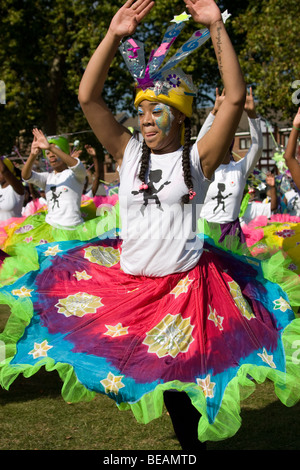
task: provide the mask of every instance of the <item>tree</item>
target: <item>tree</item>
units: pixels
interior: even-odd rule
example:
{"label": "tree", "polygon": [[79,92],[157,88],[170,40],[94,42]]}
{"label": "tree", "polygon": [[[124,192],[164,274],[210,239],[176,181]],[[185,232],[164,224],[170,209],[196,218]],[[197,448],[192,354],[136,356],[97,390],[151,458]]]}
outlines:
{"label": "tree", "polygon": [[[1,152],[9,152],[21,130],[23,139],[31,139],[31,131],[34,126],[41,127],[47,135],[66,132],[73,132],[89,128],[78,103],[77,92],[80,80],[86,63],[108,26],[114,8],[108,0],[92,3],[80,0],[2,0],[0,10],[2,23],[0,30],[1,45],[0,56],[0,78],[6,85],[6,105],[0,105],[1,127],[0,131],[1,141]],[[115,91],[116,103],[122,95],[117,87]]]}
{"label": "tree", "polygon": [[291,119],[297,110],[299,103],[293,102],[292,98],[296,91],[293,87],[300,78],[300,64],[298,59],[300,50],[299,29],[299,3],[295,0],[263,0],[259,2],[255,0],[250,0],[247,10],[232,20],[235,33],[242,33],[244,37],[244,43],[240,51],[240,61],[247,83],[253,86],[258,103],[257,108],[259,113],[267,118],[279,112],[283,118]]}

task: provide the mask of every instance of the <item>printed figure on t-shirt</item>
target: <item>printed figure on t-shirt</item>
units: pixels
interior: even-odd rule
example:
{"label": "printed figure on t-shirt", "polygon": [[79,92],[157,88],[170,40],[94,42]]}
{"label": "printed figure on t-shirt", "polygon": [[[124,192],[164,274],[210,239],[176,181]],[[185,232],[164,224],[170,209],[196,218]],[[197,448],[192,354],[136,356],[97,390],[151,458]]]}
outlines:
{"label": "printed figure on t-shirt", "polygon": [[222,192],[224,192],[226,188],[226,185],[223,183],[218,183],[218,192],[217,196],[211,198],[213,199],[217,199],[217,204],[213,210],[213,212],[220,206],[218,205],[222,205],[222,209],[225,213],[225,199],[226,199],[233,194],[231,193],[227,194],[229,195],[224,196],[223,197]]}
{"label": "printed figure on t-shirt", "polygon": [[150,171],[149,176],[148,188],[145,190],[142,189],[138,191],[132,191],[133,196],[143,192],[144,202],[141,208],[141,213],[144,214],[145,209],[150,199],[154,199],[158,209],[162,211],[161,203],[157,195],[157,193],[161,191],[165,185],[171,184],[170,183],[170,181],[167,181],[161,185],[158,189],[156,189],[153,183],[158,183],[162,178],[162,171],[158,169],[159,170],[154,170]]}

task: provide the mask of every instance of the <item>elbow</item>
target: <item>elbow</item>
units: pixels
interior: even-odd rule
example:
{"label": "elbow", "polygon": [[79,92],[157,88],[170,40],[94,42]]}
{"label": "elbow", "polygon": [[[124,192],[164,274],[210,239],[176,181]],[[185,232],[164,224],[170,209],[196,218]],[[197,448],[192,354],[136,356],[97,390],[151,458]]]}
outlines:
{"label": "elbow", "polygon": [[87,90],[83,87],[80,86],[79,88],[77,97],[80,105],[81,105],[82,108],[90,107],[89,106],[95,104],[93,103],[99,102],[100,96]]}
{"label": "elbow", "polygon": [[22,169],[21,174],[22,179],[26,181],[27,180],[30,178],[31,174],[28,174],[25,170],[24,172]]}
{"label": "elbow", "polygon": [[90,102],[91,101],[89,97],[83,92],[79,90],[78,95],[78,100],[81,107],[87,106]]}
{"label": "elbow", "polygon": [[238,93],[237,93],[235,97],[233,97],[233,105],[238,106],[236,107],[241,107],[243,111],[244,107],[246,98],[246,88],[245,88]]}
{"label": "elbow", "polygon": [[88,105],[92,100],[91,94],[81,85],[79,86],[78,95],[78,100],[81,106],[83,107]]}
{"label": "elbow", "polygon": [[243,109],[245,104],[246,96],[246,87],[244,83],[237,87],[235,88],[231,95],[232,96],[228,96],[226,92],[226,99],[229,98],[232,105]]}

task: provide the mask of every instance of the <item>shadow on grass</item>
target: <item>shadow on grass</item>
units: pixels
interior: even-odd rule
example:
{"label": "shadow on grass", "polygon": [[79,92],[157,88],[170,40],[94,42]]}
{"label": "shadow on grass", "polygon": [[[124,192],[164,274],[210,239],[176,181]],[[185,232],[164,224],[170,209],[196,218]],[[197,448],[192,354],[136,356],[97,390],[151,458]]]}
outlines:
{"label": "shadow on grass", "polygon": [[208,444],[208,450],[300,450],[300,403],[290,408],[286,407],[280,401],[276,401],[263,408],[254,410],[242,409],[241,413],[242,421],[242,426],[235,436],[227,440]]}
{"label": "shadow on grass", "polygon": [[[267,395],[266,405],[256,406],[256,392],[242,404],[241,416],[243,425],[233,438],[218,442],[208,442],[207,451],[242,450],[300,450],[300,403],[290,408],[286,407],[274,397],[272,385],[267,383],[260,386],[259,396]],[[95,411],[101,416],[108,420],[111,439],[103,449],[115,449],[114,440],[122,423],[122,433],[128,440],[129,435],[135,436],[132,440],[135,444],[130,449],[140,450],[145,449],[143,441],[143,435],[150,434],[155,436],[154,450],[166,449],[161,442],[172,445],[169,450],[180,449],[174,437],[172,427],[166,414],[161,418],[153,421],[145,426],[136,423],[134,418],[130,412],[120,412],[111,400],[104,396],[98,396],[96,401],[84,404],[81,409],[81,404],[75,404],[78,422],[83,419],[89,429],[95,426]],[[51,399],[57,408],[56,412],[60,412],[67,416],[71,410],[61,398],[61,392],[62,382],[56,372],[47,373],[43,367],[38,373],[27,379],[20,375],[7,391],[0,389],[0,402],[5,413],[5,406],[18,406],[18,412],[23,431],[26,435],[26,415],[28,411],[26,402],[36,402],[36,420],[39,421],[39,409],[42,400]],[[60,423],[50,422],[51,433],[55,434],[60,427]],[[116,447],[126,451],[126,445],[123,438],[119,438],[124,447]],[[41,411],[40,421],[43,415],[45,411]],[[81,450],[79,442],[77,450]],[[24,419],[20,418],[24,412]]]}
{"label": "shadow on grass", "polygon": [[15,402],[23,402],[44,396],[51,397],[56,397],[61,396],[61,389],[63,384],[60,378],[56,372],[48,372],[42,367],[38,372],[31,377],[25,378],[21,373],[11,385],[8,391],[3,389],[0,386],[0,404],[3,405]]}

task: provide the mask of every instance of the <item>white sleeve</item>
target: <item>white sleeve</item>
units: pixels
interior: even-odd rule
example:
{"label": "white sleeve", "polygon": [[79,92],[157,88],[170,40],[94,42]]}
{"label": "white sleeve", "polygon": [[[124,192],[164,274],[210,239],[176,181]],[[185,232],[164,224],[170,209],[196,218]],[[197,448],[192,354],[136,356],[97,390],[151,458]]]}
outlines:
{"label": "white sleeve", "polygon": [[248,121],[250,130],[251,142],[251,146],[248,152],[245,157],[243,157],[241,161],[243,174],[247,177],[254,169],[262,154],[263,145],[263,141],[261,127],[261,122],[259,118],[253,119],[248,118]]}
{"label": "white sleeve", "polygon": [[196,141],[197,142],[209,131],[214,121],[215,117],[211,112],[210,112],[202,126],[198,135]]}
{"label": "white sleeve", "polygon": [[79,182],[83,183],[85,180],[87,174],[86,169],[82,162],[77,158],[76,157],[77,163],[75,166],[69,167],[68,168],[73,172],[75,177]]}
{"label": "white sleeve", "polygon": [[38,187],[45,190],[47,179],[50,173],[46,172],[42,172],[40,173],[33,171],[32,170],[30,178],[26,180],[25,179],[23,180],[27,183],[33,184]]}

